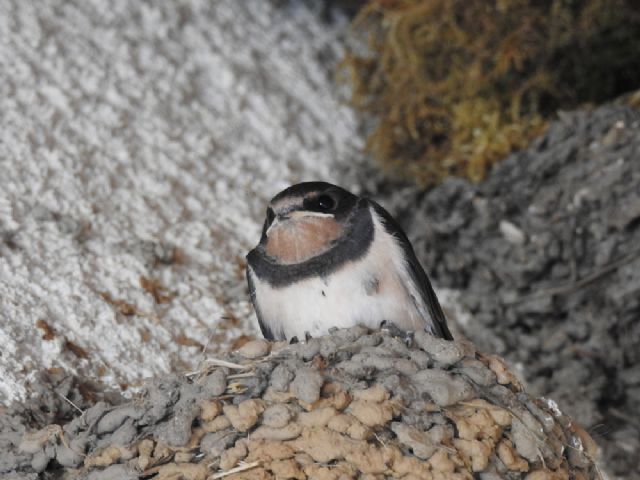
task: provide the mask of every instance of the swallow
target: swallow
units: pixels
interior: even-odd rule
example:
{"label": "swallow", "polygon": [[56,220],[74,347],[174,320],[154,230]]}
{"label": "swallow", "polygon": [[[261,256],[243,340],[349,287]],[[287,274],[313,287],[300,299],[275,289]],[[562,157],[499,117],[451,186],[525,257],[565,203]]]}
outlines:
{"label": "swallow", "polygon": [[404,231],[387,211],[373,200],[357,196],[338,186],[323,182],[306,182],[291,186],[279,193],[269,202],[259,244],[247,254],[246,276],[250,295],[263,336],[271,340],[288,340],[326,335],[331,327],[345,328],[360,324],[377,329],[385,321],[405,331],[424,329],[441,338],[452,340],[444,314],[426,273],[420,264]]}

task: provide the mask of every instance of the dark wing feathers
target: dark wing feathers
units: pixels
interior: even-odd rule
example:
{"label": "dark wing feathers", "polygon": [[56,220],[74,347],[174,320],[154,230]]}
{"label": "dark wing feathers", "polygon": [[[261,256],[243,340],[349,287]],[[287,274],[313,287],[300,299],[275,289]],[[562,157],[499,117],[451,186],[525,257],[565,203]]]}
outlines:
{"label": "dark wing feathers", "polygon": [[247,265],[246,271],[246,275],[249,292],[252,303],[254,307],[260,328],[264,338],[268,340],[275,340],[274,334],[267,324],[263,321],[259,307],[256,300],[255,288],[249,267]]}
{"label": "dark wing feathers", "polygon": [[429,311],[433,324],[433,330],[435,335],[448,340],[454,340],[448,328],[445,316],[427,275],[418,260],[411,244],[403,230],[391,215],[381,206],[374,201],[368,199],[375,211],[381,217],[384,226],[388,233],[394,235],[399,241],[399,243],[404,252],[408,262],[410,273],[417,289],[419,290],[423,300]]}

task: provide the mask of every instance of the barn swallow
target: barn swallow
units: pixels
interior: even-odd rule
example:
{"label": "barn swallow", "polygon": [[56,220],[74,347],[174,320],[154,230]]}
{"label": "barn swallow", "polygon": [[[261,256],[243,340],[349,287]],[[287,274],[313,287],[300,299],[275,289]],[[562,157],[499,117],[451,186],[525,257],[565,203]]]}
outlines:
{"label": "barn swallow", "polygon": [[323,182],[306,182],[291,186],[278,194],[269,202],[260,242],[247,256],[246,273],[250,295],[262,333],[266,339],[288,340],[327,334],[331,327],[349,327],[359,324],[376,328],[386,321],[405,331],[424,329],[441,338],[452,339],[444,314],[427,275],[421,266],[405,233],[389,213],[373,200],[359,197],[337,186]]}

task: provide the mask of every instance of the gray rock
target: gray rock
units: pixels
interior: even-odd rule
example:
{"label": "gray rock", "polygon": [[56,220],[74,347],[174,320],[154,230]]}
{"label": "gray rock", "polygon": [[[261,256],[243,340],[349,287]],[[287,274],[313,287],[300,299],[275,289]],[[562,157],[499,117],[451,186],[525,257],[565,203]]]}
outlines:
{"label": "gray rock", "polygon": [[295,377],[290,386],[291,392],[298,398],[308,403],[315,403],[320,397],[320,390],[324,382],[324,377],[319,371],[311,368],[302,368],[295,373]]}
{"label": "gray rock", "polygon": [[437,451],[438,443],[434,443],[427,432],[422,431],[412,426],[408,426],[397,422],[393,422],[390,427],[402,444],[410,448],[415,456],[422,459],[427,460]]}
{"label": "gray rock", "polygon": [[224,430],[219,432],[207,433],[201,441],[200,446],[201,452],[212,456],[213,457],[219,457],[223,451],[233,445],[239,436],[237,432],[230,430]]}
{"label": "gray rock", "polygon": [[43,449],[33,455],[31,463],[31,467],[35,472],[40,473],[44,471],[49,463],[52,457],[47,454]]}
{"label": "gray rock", "polygon": [[390,357],[372,354],[364,353],[353,355],[351,360],[352,362],[361,364],[366,366],[372,368],[379,370],[383,370],[391,368],[395,366],[395,359]]}
{"label": "gray rock", "polygon": [[56,445],[56,461],[64,467],[72,467],[74,468],[80,466],[84,460],[84,456],[82,451],[75,451],[68,447],[63,444],[58,444],[60,445]]}
{"label": "gray rock", "polygon": [[167,443],[168,445],[177,447],[186,445],[191,437],[192,433],[192,424],[200,411],[200,407],[196,404],[195,399],[186,397],[180,401],[169,420],[161,424],[155,429],[154,438],[160,441]]}
{"label": "gray rock", "polygon": [[290,409],[286,406],[282,404],[275,404],[268,407],[263,413],[262,419],[262,423],[267,426],[275,428],[282,428],[288,424],[292,417],[292,413]]}
{"label": "gray rock", "polygon": [[119,464],[117,465],[112,465],[103,470],[93,470],[87,475],[86,480],[138,480],[139,475],[132,466]]}
{"label": "gray rock", "polygon": [[138,432],[134,424],[134,419],[127,419],[109,438],[109,442],[116,445],[125,446],[131,444],[136,437]]}
{"label": "gray rock", "polygon": [[178,400],[180,392],[179,386],[180,384],[177,378],[168,378],[155,381],[150,385],[145,393],[145,405],[146,409],[139,422],[142,425],[153,425],[165,417],[172,407]]}
{"label": "gray rock", "polygon": [[70,425],[80,424],[85,425],[92,425],[97,422],[112,408],[105,401],[100,401],[87,410],[83,416],[78,417],[71,422]]}
{"label": "gray rock", "polygon": [[415,388],[423,394],[427,394],[438,406],[448,406],[467,399],[471,398],[475,393],[473,389],[468,383],[461,379],[441,370],[423,370],[412,376],[411,379]]}
{"label": "gray rock", "polygon": [[135,418],[140,416],[140,411],[135,407],[131,405],[131,406],[118,407],[108,412],[98,421],[96,429],[98,434],[110,433],[115,431],[117,429],[129,418]]}
{"label": "gray rock", "polygon": [[202,383],[202,387],[205,393],[210,397],[215,397],[223,395],[227,387],[226,373],[223,369],[218,369],[213,372],[207,375]]}
{"label": "gray rock", "polygon": [[270,385],[277,391],[284,392],[289,390],[289,386],[294,377],[294,373],[290,370],[286,364],[280,364],[276,366],[271,374],[270,381]]}
{"label": "gray rock", "polygon": [[537,461],[540,452],[535,432],[526,427],[520,420],[514,419],[511,426],[512,438],[517,451],[520,455],[531,462]]}
{"label": "gray rock", "polygon": [[412,350],[410,353],[410,357],[413,362],[421,369],[425,369],[434,365],[429,355],[423,351],[419,350]]}
{"label": "gray rock", "polygon": [[457,366],[457,371],[469,378],[473,382],[481,386],[488,386],[496,384],[496,374],[483,363],[478,360],[466,358],[461,361]]}
{"label": "gray rock", "polygon": [[438,338],[424,331],[417,331],[414,336],[414,340],[419,347],[430,355],[433,360],[442,366],[449,366],[453,365],[459,361],[464,357],[465,352],[461,345],[457,343]]}
{"label": "gray rock", "polygon": [[[312,360],[313,358],[321,352],[321,342],[317,339],[312,338],[307,341],[295,344],[289,347],[290,350],[300,356],[303,360],[308,361]],[[322,344],[325,344],[324,340]]]}

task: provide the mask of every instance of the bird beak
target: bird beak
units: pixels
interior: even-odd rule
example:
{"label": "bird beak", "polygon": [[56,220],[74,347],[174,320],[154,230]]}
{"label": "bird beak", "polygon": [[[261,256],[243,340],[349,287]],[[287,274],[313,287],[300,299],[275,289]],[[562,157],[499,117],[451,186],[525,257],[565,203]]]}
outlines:
{"label": "bird beak", "polygon": [[297,210],[290,210],[277,214],[273,221],[267,230],[266,235],[268,237],[272,229],[290,221],[294,221],[299,220],[305,218],[313,217],[320,218],[331,218],[335,216],[329,213],[315,212],[311,211]]}

